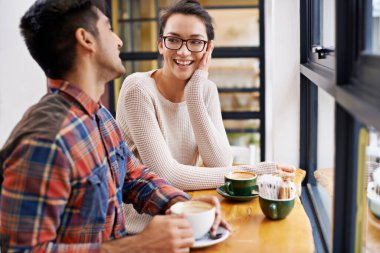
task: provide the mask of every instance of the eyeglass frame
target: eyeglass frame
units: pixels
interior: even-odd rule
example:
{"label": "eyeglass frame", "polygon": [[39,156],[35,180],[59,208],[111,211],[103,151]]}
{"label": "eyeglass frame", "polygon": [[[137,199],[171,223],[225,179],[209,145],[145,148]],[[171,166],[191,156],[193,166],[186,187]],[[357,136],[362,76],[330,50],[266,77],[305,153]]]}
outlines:
{"label": "eyeglass frame", "polygon": [[[187,40],[174,36],[162,36],[160,37],[163,41],[163,43],[166,48],[170,50],[180,50],[182,47],[184,43],[185,43],[187,50],[191,52],[196,53],[202,52],[205,48],[209,41],[198,39],[187,39]],[[199,51],[194,51],[190,50],[187,43],[190,40],[196,40],[204,42],[203,48]],[[181,40],[182,42],[179,48],[175,49],[169,48],[166,44],[165,40],[167,39],[165,38],[175,38]]]}

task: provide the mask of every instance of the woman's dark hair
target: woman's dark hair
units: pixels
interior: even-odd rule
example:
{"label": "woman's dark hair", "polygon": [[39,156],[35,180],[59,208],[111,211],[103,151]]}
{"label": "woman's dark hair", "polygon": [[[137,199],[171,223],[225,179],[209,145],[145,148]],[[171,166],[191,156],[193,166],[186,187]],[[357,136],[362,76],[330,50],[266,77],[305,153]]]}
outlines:
{"label": "woman's dark hair", "polygon": [[207,11],[203,8],[201,6],[199,2],[195,0],[181,0],[164,10],[160,17],[159,22],[159,37],[163,36],[163,32],[169,17],[175,14],[194,15],[201,19],[205,25],[207,34],[208,40],[214,40],[214,28],[212,24],[213,20]]}
{"label": "woman's dark hair", "polygon": [[52,78],[61,79],[73,68],[76,58],[76,47],[75,31],[79,28],[83,28],[95,36],[97,36],[97,32],[96,23],[98,19],[96,8],[103,12],[105,7],[103,0],[37,0],[24,15],[21,20],[20,25],[21,32],[30,53],[43,70],[48,77]]}

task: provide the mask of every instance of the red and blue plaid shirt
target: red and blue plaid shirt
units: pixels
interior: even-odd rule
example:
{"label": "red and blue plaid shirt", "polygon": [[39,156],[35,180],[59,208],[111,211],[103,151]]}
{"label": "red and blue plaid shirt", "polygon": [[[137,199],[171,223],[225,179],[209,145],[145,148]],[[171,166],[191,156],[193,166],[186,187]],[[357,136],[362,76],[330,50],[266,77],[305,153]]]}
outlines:
{"label": "red and blue plaid shirt", "polygon": [[138,211],[154,215],[160,213],[168,202],[178,196],[189,198],[186,194],[169,185],[146,168],[130,153],[122,139],[120,131],[111,114],[102,106],[94,101],[86,94],[70,83],[58,80],[49,80],[50,92],[39,103],[29,109],[16,127],[0,153],[0,171],[3,170],[4,179],[1,190],[0,211],[0,242],[3,251],[70,252],[97,252],[102,242],[126,236],[125,223],[122,212],[122,202],[132,203]]}

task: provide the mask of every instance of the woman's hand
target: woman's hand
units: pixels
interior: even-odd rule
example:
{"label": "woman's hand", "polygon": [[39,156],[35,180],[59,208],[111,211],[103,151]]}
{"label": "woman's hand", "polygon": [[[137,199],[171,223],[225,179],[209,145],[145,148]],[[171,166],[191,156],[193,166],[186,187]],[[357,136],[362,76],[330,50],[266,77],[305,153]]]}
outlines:
{"label": "woman's hand", "polygon": [[241,168],[240,170],[247,170],[247,171],[256,173],[261,174],[276,174],[294,179],[296,170],[295,166],[286,164],[278,164],[274,162],[262,162],[261,165],[255,165],[257,166],[251,165],[242,165],[236,166],[234,167]]}
{"label": "woman's hand", "polygon": [[214,48],[214,44],[213,40],[209,40],[207,44],[207,47],[206,51],[203,56],[198,67],[198,69],[208,71],[208,69],[210,65],[212,53]]}
{"label": "woman's hand", "polygon": [[284,164],[278,164],[277,167],[277,172],[276,170],[275,174],[279,174],[283,177],[287,177],[291,179],[294,179],[295,175],[296,168],[292,165]]}

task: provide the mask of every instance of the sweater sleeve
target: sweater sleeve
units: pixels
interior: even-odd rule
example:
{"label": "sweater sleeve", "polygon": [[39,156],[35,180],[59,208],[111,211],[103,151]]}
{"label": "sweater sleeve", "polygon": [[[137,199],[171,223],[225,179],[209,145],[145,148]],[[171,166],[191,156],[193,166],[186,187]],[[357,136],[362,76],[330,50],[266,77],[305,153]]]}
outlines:
{"label": "sweater sleeve", "polygon": [[202,158],[204,165],[208,167],[231,166],[233,158],[232,153],[223,123],[218,93],[216,85],[207,79],[208,72],[200,70],[197,70],[187,84],[185,90],[186,101],[190,119],[200,154]]}
{"label": "sweater sleeve", "polygon": [[[155,106],[148,93],[141,88],[139,83],[141,80],[137,78],[127,78],[123,84],[119,98],[117,114],[116,118],[124,138],[127,139],[127,127],[136,146],[142,162],[149,168],[176,187],[183,190],[198,190],[215,188],[224,183],[224,174],[241,168],[229,166],[221,167],[199,167],[181,164],[174,159],[160,129],[159,123],[156,115]],[[256,168],[244,168],[244,170],[256,171]]]}

